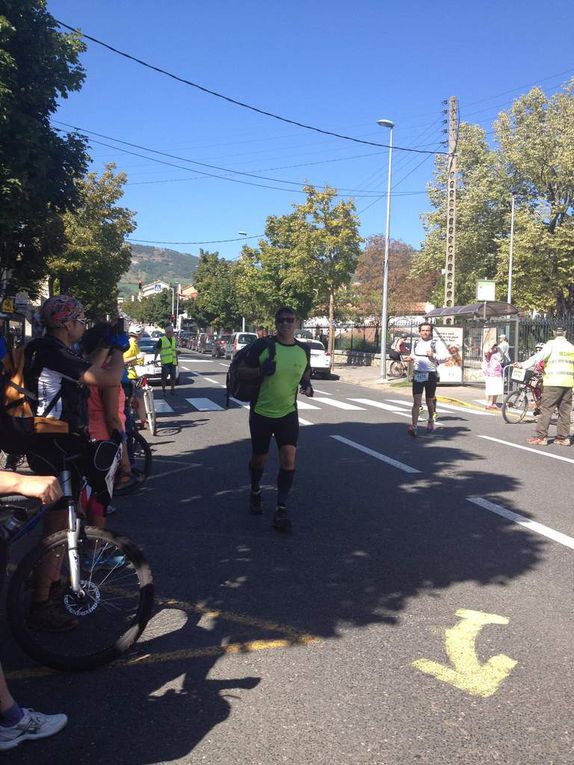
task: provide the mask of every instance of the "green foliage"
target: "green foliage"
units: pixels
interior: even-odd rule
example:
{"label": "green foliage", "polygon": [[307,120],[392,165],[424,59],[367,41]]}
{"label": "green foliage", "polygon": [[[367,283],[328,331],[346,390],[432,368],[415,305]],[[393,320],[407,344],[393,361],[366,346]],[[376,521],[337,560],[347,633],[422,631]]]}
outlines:
{"label": "green foliage", "polygon": [[117,309],[117,284],[122,274],[128,270],[131,258],[130,246],[125,243],[125,237],[135,229],[134,214],[125,208],[116,205],[122,196],[127,177],[124,173],[114,174],[115,165],[108,164],[101,176],[91,173],[77,183],[80,205],[75,211],[64,213],[65,235],[65,245],[58,254],[48,258],[51,279],[57,279],[60,291],[74,295],[82,302],[89,317],[95,320],[105,319],[106,314],[114,314]]}
{"label": "green foliage", "polygon": [[[574,308],[574,79],[562,91],[548,99],[538,87],[519,98],[507,113],[501,113],[494,127],[498,146],[492,149],[488,147],[484,131],[477,126],[461,124],[457,150],[459,175],[457,190],[456,303],[474,302],[477,278],[497,278],[497,299],[506,299],[508,271],[511,195],[515,195],[516,204],[513,273],[513,303],[523,308],[559,315],[572,314]],[[415,259],[413,270],[418,274],[435,272],[434,302],[442,303],[442,279],[438,273],[445,260],[446,217],[446,157],[440,157],[436,160],[434,181],[429,186],[429,198],[434,209],[422,218],[427,233],[421,253]]]}
{"label": "green foliage", "polygon": [[156,295],[131,302],[125,303],[123,307],[126,314],[135,322],[157,326],[163,326],[171,321],[172,301],[172,294],[170,290],[164,290]]}
{"label": "green foliage", "polygon": [[26,289],[34,295],[39,280],[47,274],[46,258],[61,247],[64,234],[62,214],[73,208],[77,200],[75,180],[85,172],[87,159],[84,140],[75,135],[61,135],[49,126],[49,117],[56,111],[58,99],[80,89],[85,75],[78,59],[85,46],[77,35],[60,33],[52,16],[47,12],[45,0],[4,0],[0,6],[0,129],[2,137],[0,144],[0,279],[8,279],[8,291]]}
{"label": "green foliage", "polygon": [[196,320],[200,326],[207,326],[220,327],[229,329],[240,324],[241,314],[237,300],[235,286],[235,264],[222,258],[216,253],[210,253],[200,249],[199,263],[196,270],[194,284],[198,292],[197,299],[186,303],[186,309],[189,315]]}

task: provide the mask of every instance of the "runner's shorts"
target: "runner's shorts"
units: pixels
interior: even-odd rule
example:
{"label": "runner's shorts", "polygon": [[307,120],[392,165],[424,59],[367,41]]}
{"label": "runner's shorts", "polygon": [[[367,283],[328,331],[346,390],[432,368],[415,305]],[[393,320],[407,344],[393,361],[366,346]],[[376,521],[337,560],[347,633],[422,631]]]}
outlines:
{"label": "runner's shorts", "polygon": [[426,398],[435,398],[438,379],[438,375],[434,372],[429,372],[428,379],[424,382],[417,382],[413,379],[412,390],[413,395],[421,395],[424,389]]}
{"label": "runner's shorts", "polygon": [[268,454],[271,438],[274,434],[278,448],[288,445],[296,446],[297,442],[299,429],[298,412],[295,411],[281,418],[272,418],[260,415],[252,411],[249,420],[253,454]]}

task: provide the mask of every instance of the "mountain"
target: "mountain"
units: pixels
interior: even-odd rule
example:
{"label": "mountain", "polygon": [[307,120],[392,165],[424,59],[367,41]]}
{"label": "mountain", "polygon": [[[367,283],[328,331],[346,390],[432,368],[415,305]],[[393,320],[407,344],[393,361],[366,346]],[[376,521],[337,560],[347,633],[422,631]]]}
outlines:
{"label": "mountain", "polygon": [[137,293],[137,284],[140,279],[145,284],[160,279],[173,285],[180,283],[184,286],[193,283],[194,274],[199,260],[198,256],[163,248],[143,245],[131,244],[132,260],[129,271],[122,276],[119,285],[120,295],[125,296]]}

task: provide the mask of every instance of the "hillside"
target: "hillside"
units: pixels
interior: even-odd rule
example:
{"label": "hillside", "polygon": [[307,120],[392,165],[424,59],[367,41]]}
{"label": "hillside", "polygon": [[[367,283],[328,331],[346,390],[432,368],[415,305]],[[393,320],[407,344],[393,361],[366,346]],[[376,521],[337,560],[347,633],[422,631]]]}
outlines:
{"label": "hillside", "polygon": [[180,282],[183,286],[193,282],[194,273],[199,261],[197,256],[168,249],[143,245],[132,244],[132,261],[130,269],[122,278],[119,285],[120,295],[125,296],[137,293],[137,282],[141,279],[144,284],[160,279],[174,285]]}

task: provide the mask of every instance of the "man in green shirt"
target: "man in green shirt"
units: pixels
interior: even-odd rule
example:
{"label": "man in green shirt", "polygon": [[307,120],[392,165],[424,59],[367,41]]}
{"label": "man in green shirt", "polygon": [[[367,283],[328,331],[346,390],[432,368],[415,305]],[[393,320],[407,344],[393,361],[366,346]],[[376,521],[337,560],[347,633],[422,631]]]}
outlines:
{"label": "man in green shirt", "polygon": [[[295,312],[290,307],[280,307],[275,316],[276,334],[273,339],[262,338],[253,343],[247,355],[246,366],[241,373],[244,379],[259,377],[261,384],[257,399],[251,406],[249,422],[252,446],[252,453],[249,465],[251,478],[250,511],[255,514],[262,514],[262,508],[260,483],[268,456],[271,437],[275,436],[279,451],[280,468],[277,479],[277,507],[273,517],[273,526],[280,531],[290,531],[291,525],[286,503],[294,478],[299,421],[296,402],[298,389],[307,396],[314,396],[311,381],[310,352],[307,345],[295,340]],[[271,349],[271,343],[274,347],[274,355]]]}

